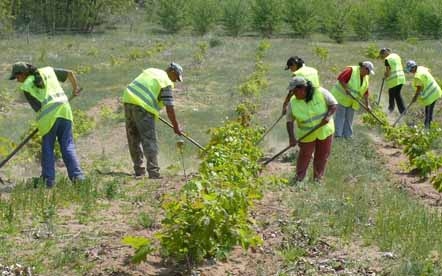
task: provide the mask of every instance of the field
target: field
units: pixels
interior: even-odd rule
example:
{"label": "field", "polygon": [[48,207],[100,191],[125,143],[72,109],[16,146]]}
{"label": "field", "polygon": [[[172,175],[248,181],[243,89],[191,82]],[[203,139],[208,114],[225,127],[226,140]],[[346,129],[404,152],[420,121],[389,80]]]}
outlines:
{"label": "field", "polygon": [[[177,191],[189,178],[198,174],[199,150],[187,142],[182,156],[176,146],[177,138],[168,127],[158,122],[158,135],[160,142],[160,164],[165,178],[161,180],[134,179],[128,150],[120,98],[125,87],[142,69],[150,67],[164,68],[174,60],[184,66],[184,82],[176,85],[176,116],[187,134],[204,145],[209,141],[208,129],[222,125],[235,116],[235,107],[241,102],[239,87],[254,70],[256,48],[265,40],[270,46],[261,60],[269,69],[267,75],[268,86],[252,97],[259,109],[252,122],[264,127],[270,126],[279,116],[290,74],[283,70],[288,56],[297,55],[319,70],[322,85],[330,90],[339,72],[347,65],[355,65],[362,60],[372,60],[377,74],[369,81],[372,100],[378,96],[384,64],[370,55],[381,47],[389,47],[402,56],[403,60],[412,59],[431,69],[435,77],[442,78],[441,41],[380,41],[335,43],[321,36],[303,40],[284,37],[265,39],[252,35],[236,38],[212,35],[201,37],[186,35],[170,36],[153,27],[142,24],[133,28],[126,26],[99,34],[46,37],[42,35],[26,37],[20,36],[0,41],[0,94],[0,137],[18,143],[31,126],[34,117],[31,109],[17,90],[18,84],[7,80],[11,64],[18,60],[29,61],[38,66],[48,65],[76,70],[83,93],[72,101],[73,108],[85,112],[94,125],[77,139],[76,144],[82,166],[89,180],[81,186],[73,186],[66,179],[63,163],[57,162],[58,183],[54,189],[34,188],[25,180],[39,175],[39,163],[31,153],[25,149],[0,170],[0,176],[6,184],[0,184],[0,271],[17,264],[34,275],[341,275],[442,275],[442,227],[440,194],[429,185],[430,180],[408,173],[407,159],[396,146],[386,140],[379,128],[370,128],[357,117],[355,139],[335,141],[325,180],[321,185],[307,181],[299,186],[289,185],[294,173],[294,150],[282,159],[272,163],[262,170],[264,197],[256,202],[251,211],[255,223],[253,227],[263,239],[263,245],[243,251],[238,245],[224,260],[211,258],[190,269],[184,264],[161,256],[160,251],[154,251],[145,262],[137,265],[129,262],[134,250],[121,242],[125,236],[153,237],[161,228],[164,212],[162,208],[163,196]],[[285,123],[281,122],[265,139],[261,146],[268,157],[288,145]],[[422,109],[415,104],[405,120],[409,123],[423,122]],[[407,104],[414,93],[408,83],[402,91]],[[435,108],[436,121],[441,122],[441,102]],[[432,146],[439,156],[442,144],[439,138]],[[381,107],[386,112],[387,92],[384,88]],[[393,123],[398,113],[388,114],[388,120]]]}

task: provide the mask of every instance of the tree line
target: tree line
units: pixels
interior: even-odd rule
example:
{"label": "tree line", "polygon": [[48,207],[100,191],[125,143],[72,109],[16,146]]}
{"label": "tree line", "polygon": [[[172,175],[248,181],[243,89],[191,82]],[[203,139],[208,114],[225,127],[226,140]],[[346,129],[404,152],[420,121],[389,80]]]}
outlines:
{"label": "tree line", "polygon": [[189,30],[198,35],[221,30],[227,35],[236,36],[249,32],[257,33],[267,37],[284,34],[304,38],[316,33],[322,33],[339,43],[347,39],[369,40],[374,39],[407,39],[412,37],[438,39],[442,37],[442,1],[426,0],[299,0],[185,0],[62,0],[0,0],[0,33],[29,27],[31,31],[42,30],[48,32],[56,30],[75,30],[85,32],[90,32],[113,16],[127,14],[135,7],[145,10],[147,20],[158,24],[168,33],[177,33],[183,30]]}

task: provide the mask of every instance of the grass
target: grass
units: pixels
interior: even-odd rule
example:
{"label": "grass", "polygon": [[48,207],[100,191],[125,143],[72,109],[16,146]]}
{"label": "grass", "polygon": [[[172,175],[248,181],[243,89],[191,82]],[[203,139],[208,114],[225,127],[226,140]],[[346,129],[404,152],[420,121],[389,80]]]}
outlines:
{"label": "grass", "polygon": [[441,272],[440,259],[439,255],[442,250],[442,216],[438,211],[429,209],[416,200],[411,198],[408,194],[399,190],[388,181],[389,176],[384,169],[363,129],[358,128],[355,140],[338,140],[334,142],[332,158],[329,162],[326,185],[318,185],[308,184],[304,187],[296,187],[293,194],[286,194],[290,198],[297,198],[296,202],[286,200],[295,215],[292,220],[304,220],[304,227],[314,232],[319,230],[319,236],[335,236],[346,242],[361,239],[366,246],[377,246],[381,252],[392,252],[397,258],[393,266],[387,269],[391,275],[437,275]]}

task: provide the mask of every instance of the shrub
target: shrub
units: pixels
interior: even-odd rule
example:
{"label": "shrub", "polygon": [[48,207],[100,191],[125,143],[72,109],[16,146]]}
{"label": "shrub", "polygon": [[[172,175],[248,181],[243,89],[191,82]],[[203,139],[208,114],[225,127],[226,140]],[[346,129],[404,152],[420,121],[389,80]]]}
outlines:
{"label": "shrub", "polygon": [[349,0],[342,1],[336,0],[331,1],[327,1],[323,8],[327,11],[323,18],[323,22],[322,26],[325,31],[329,37],[338,43],[343,43],[344,39],[344,35],[346,34],[350,27],[347,20],[351,17],[353,7]]}
{"label": "shrub", "polygon": [[223,10],[221,20],[222,25],[224,29],[228,34],[233,36],[237,36],[243,32],[248,24],[249,18],[249,7],[246,1],[240,0],[227,0],[223,2],[222,8]]}
{"label": "shrub", "polygon": [[372,38],[376,30],[376,25],[379,20],[382,20],[378,16],[379,5],[374,1],[366,2],[368,1],[362,1],[354,5],[353,15],[351,18],[351,24],[356,35],[359,40],[368,40]]}
{"label": "shrub", "polygon": [[253,27],[265,37],[269,37],[278,30],[282,22],[282,0],[254,0],[251,7],[252,15],[252,23]]}
{"label": "shrub", "polygon": [[418,3],[418,7],[416,13],[416,24],[417,30],[419,34],[427,36],[434,39],[438,39],[442,37],[442,3],[439,1],[423,1]]}
{"label": "shrub", "polygon": [[285,13],[285,17],[284,21],[288,23],[292,29],[295,34],[303,38],[310,36],[318,27],[318,18],[317,7],[321,3],[317,1],[305,0],[301,0],[297,1],[287,0],[286,3]]}
{"label": "shrub", "polygon": [[161,26],[167,31],[171,33],[176,33],[181,30],[185,23],[185,9],[186,1],[178,0],[158,0],[157,5],[157,9],[158,19]]}
{"label": "shrub", "polygon": [[218,18],[218,13],[219,5],[217,1],[213,0],[190,0],[188,5],[190,18],[189,19],[193,30],[196,34],[203,35],[209,32],[213,27]]}

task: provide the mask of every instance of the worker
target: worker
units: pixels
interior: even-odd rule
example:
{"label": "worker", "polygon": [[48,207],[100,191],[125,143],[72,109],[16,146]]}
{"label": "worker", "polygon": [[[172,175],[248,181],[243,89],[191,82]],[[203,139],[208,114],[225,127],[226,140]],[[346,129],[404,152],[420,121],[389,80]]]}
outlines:
{"label": "worker", "polygon": [[418,66],[414,60],[407,60],[405,72],[414,74],[412,85],[415,90],[415,94],[412,99],[412,103],[418,100],[418,102],[425,107],[425,118],[424,122],[425,128],[429,129],[431,125],[433,118],[433,113],[435,105],[437,101],[442,95],[442,91],[440,87],[437,82],[431,74],[429,69],[423,66]]}
{"label": "worker", "polygon": [[[301,181],[305,178],[308,166],[314,152],[313,169],[315,181],[321,181],[331,149],[334,131],[334,123],[331,119],[337,108],[337,101],[329,91],[321,87],[314,87],[311,82],[300,76],[297,76],[289,82],[288,90],[295,96],[291,98],[290,103],[287,108],[287,129],[289,138],[289,142],[292,147],[298,144],[300,149],[297,161],[295,182]],[[317,126],[321,126],[310,134],[307,133]],[[297,121],[296,133],[294,130],[294,121]]]}
{"label": "worker", "polygon": [[[297,56],[292,56],[287,60],[285,70],[290,70],[292,73],[292,77],[300,76],[303,77],[308,80],[311,81],[312,85],[317,88],[320,87],[318,71],[314,68],[312,67],[306,66],[302,58],[301,58]],[[284,101],[283,106],[282,114],[286,114],[286,109],[291,97],[293,96],[289,92]]]}
{"label": "worker", "polygon": [[50,66],[39,68],[24,62],[18,62],[13,65],[10,80],[16,79],[21,84],[20,89],[24,94],[31,107],[37,112],[37,121],[39,134],[42,136],[42,153],[41,162],[42,172],[40,177],[43,183],[49,188],[53,187],[55,182],[55,155],[54,151],[55,141],[57,139],[60,146],[62,157],[67,169],[68,175],[71,181],[75,182],[84,180],[84,175],[80,167],[75,148],[72,132],[72,125],[73,117],[68,98],[59,82],[64,82],[68,79],[72,87],[73,95],[78,96],[81,90],[75,75],[73,71],[62,69],[55,69]]}
{"label": "worker", "polygon": [[388,109],[390,113],[394,111],[395,105],[395,101],[397,106],[398,110],[401,115],[405,110],[404,102],[401,93],[401,89],[406,80],[405,77],[400,56],[396,54],[391,52],[391,49],[387,48],[382,48],[379,53],[379,57],[383,59],[385,63],[385,67],[384,80],[386,81],[386,85],[388,89],[389,95],[389,102]]}
{"label": "worker", "polygon": [[[334,120],[336,129],[335,133],[335,137],[351,138],[353,134],[353,129],[352,127],[354,115],[354,111],[360,108],[358,101],[364,97],[365,105],[370,111],[371,108],[368,101],[369,95],[369,74],[374,75],[374,65],[369,61],[365,61],[356,66],[348,66],[340,73],[334,86],[331,91],[337,100],[338,104]],[[354,98],[349,95],[350,93]]]}
{"label": "worker", "polygon": [[[172,91],[174,86],[174,82],[183,80],[183,69],[179,64],[172,62],[165,71],[160,69],[152,68],[145,69],[139,76],[132,81],[124,91],[123,98],[126,126],[126,131],[130,155],[134,166],[135,176],[139,177],[146,175],[146,170],[150,179],[161,179],[158,162],[158,150],[155,127],[155,119],[158,118],[161,109],[165,104],[168,117],[173,126],[174,132],[178,135],[183,135],[175,115]],[[143,153],[146,159],[146,168],[143,164]]]}

